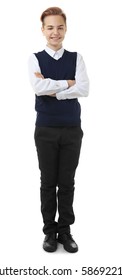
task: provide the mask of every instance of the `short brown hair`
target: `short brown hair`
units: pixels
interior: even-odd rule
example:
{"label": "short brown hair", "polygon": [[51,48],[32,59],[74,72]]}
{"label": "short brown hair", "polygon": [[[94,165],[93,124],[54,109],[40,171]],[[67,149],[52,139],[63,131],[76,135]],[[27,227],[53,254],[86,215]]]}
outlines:
{"label": "short brown hair", "polygon": [[42,13],[42,14],[40,18],[40,19],[43,25],[44,23],[44,19],[46,16],[53,15],[61,15],[63,18],[66,25],[66,16],[62,9],[58,7],[51,7],[47,9]]}

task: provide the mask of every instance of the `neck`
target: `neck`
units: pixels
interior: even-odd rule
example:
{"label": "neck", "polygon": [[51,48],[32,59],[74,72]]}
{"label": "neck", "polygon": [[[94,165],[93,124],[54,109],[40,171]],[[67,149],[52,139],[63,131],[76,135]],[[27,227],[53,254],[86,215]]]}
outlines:
{"label": "neck", "polygon": [[58,46],[50,46],[48,43],[47,46],[48,47],[53,50],[56,51],[57,51],[62,48],[62,45]]}

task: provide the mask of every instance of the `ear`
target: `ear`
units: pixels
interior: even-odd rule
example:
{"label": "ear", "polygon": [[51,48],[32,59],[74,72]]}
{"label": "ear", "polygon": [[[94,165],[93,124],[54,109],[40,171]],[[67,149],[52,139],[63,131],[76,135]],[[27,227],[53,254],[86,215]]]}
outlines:
{"label": "ear", "polygon": [[44,36],[44,27],[42,25],[41,30]]}

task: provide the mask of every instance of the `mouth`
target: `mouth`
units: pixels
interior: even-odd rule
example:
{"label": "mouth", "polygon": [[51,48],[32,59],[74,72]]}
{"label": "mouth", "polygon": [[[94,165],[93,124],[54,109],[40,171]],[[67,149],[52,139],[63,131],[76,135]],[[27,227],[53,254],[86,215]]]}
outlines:
{"label": "mouth", "polygon": [[62,38],[60,37],[51,37],[52,40],[60,40]]}

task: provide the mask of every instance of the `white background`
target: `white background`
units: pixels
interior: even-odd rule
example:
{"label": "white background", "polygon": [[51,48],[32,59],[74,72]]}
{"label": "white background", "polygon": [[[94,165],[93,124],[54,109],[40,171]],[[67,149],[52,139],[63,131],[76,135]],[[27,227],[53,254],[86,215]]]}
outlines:
{"label": "white background", "polygon": [[[64,276],[64,279],[81,279],[81,266],[122,266],[122,198],[121,194],[122,180],[122,103],[122,46],[121,37],[122,17],[121,0],[50,0],[41,1],[35,0],[8,1],[4,0],[0,8],[0,43],[0,268],[8,267],[19,268],[40,268],[44,265],[48,268],[72,268],[73,272],[78,268],[78,272],[72,276]],[[40,196],[39,191],[40,183],[37,159],[33,136],[35,120],[34,101],[34,93],[30,85],[28,75],[28,58],[31,53],[42,50],[45,45],[45,40],[41,33],[40,14],[50,6],[59,6],[66,12],[68,20],[67,24],[68,28],[64,46],[67,50],[77,51],[83,55],[90,81],[90,93],[88,98],[79,99],[82,109],[82,127],[84,131],[84,135],[79,166],[76,175],[76,185],[74,206],[76,221],[72,228],[72,233],[79,246],[79,252],[75,254],[70,254],[64,251],[60,245],[57,252],[49,254],[42,250],[43,235],[42,230],[42,220],[40,212]],[[59,279],[61,276],[48,276],[49,279]],[[112,276],[101,276],[102,279],[111,279]],[[40,279],[41,276],[31,276],[31,279]],[[92,278],[84,275],[84,280]],[[113,276],[115,280],[120,276]],[[10,279],[16,279],[12,275]]]}

